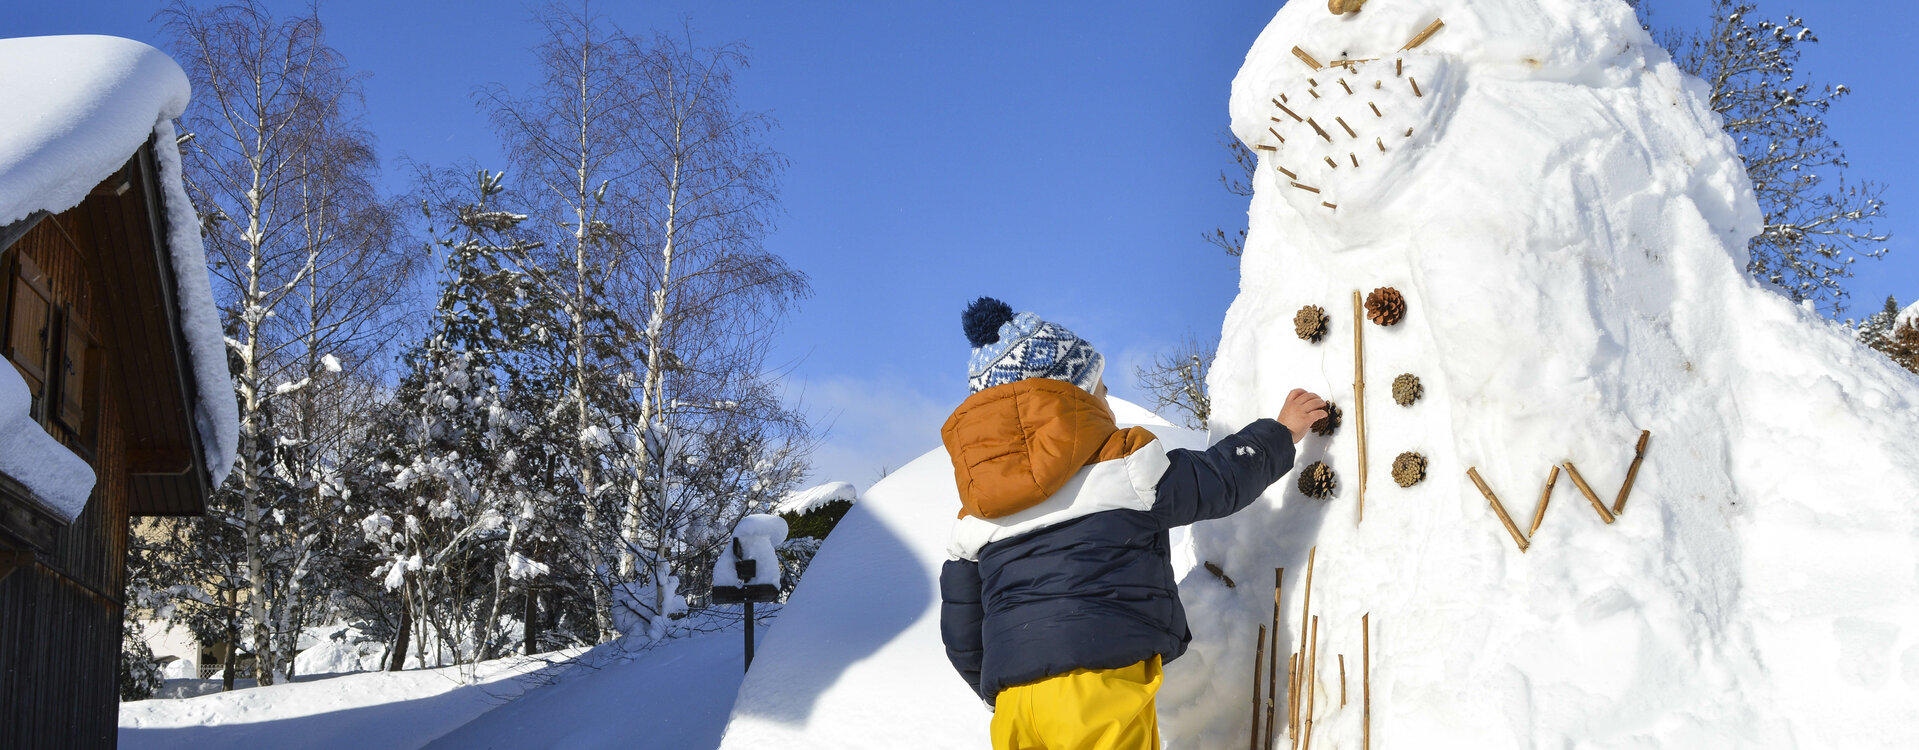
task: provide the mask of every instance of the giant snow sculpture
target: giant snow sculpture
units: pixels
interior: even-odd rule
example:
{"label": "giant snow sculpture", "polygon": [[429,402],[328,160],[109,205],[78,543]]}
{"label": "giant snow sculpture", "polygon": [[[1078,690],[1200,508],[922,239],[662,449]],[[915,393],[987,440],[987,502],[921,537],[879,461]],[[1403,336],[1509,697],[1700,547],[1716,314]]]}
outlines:
{"label": "giant snow sculpture", "polygon": [[[1300,650],[1301,587],[1308,550],[1317,547],[1312,613],[1320,618],[1312,743],[1322,748],[1362,746],[1360,617],[1371,613],[1371,740],[1375,747],[1554,747],[1913,746],[1919,738],[1919,419],[1919,381],[1850,341],[1842,330],[1747,279],[1745,243],[1762,221],[1734,147],[1704,102],[1704,85],[1681,74],[1617,0],[1372,0],[1354,14],[1309,1],[1288,3],[1259,37],[1232,87],[1233,130],[1259,157],[1240,292],[1226,318],[1212,381],[1216,437],[1276,411],[1292,386],[1354,406],[1353,292],[1395,286],[1410,303],[1398,326],[1364,324],[1367,379],[1384,386],[1400,373],[1417,373],[1424,397],[1401,409],[1379,384],[1365,395],[1371,476],[1363,522],[1356,511],[1360,467],[1355,430],[1305,440],[1297,465],[1326,462],[1341,478],[1328,499],[1306,498],[1289,478],[1243,514],[1195,529],[1194,553],[1244,582],[1287,568],[1277,679],[1284,707],[1288,654]],[[1271,620],[1272,590],[1190,575],[1183,590],[1197,637],[1188,656],[1170,666],[1160,709],[1167,736],[1179,747],[1245,747],[1250,727],[1255,629]],[[1601,495],[1620,487],[1643,429],[1655,435],[1625,513],[1609,526],[1564,483],[1523,554],[1465,473],[1473,466],[1525,522],[1552,467],[1571,461]],[[1411,451],[1426,459],[1425,479],[1404,489],[1389,480],[1393,455]],[[1286,325],[1306,305],[1327,310],[1323,337]]]}

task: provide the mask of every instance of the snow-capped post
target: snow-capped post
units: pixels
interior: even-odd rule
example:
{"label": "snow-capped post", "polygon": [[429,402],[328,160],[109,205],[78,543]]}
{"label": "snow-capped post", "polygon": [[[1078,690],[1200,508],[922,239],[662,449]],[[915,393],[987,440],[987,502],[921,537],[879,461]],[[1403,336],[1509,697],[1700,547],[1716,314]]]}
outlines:
{"label": "snow-capped post", "polygon": [[754,648],[754,603],[778,601],[782,570],[774,547],[787,536],[787,522],[778,516],[763,514],[750,514],[741,519],[735,528],[729,544],[723,547],[713,572],[712,601],[717,604],[743,604],[745,617],[745,665],[750,669]]}

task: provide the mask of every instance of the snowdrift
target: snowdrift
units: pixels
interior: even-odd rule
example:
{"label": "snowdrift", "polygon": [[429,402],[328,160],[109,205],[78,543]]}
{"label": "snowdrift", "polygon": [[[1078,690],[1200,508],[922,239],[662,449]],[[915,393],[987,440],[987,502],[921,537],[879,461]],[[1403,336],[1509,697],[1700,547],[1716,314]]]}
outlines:
{"label": "snowdrift", "polygon": [[[841,750],[914,748],[968,750],[991,747],[987,732],[990,714],[947,662],[939,636],[938,575],[959,501],[949,457],[942,446],[907,464],[870,487],[827,538],[772,626],[741,687],[720,748],[759,750],[763,748]],[[1171,447],[1203,446],[1203,434],[1174,428],[1138,406],[1109,398],[1120,424],[1144,424]],[[937,425],[927,425],[928,442],[937,442]]]}

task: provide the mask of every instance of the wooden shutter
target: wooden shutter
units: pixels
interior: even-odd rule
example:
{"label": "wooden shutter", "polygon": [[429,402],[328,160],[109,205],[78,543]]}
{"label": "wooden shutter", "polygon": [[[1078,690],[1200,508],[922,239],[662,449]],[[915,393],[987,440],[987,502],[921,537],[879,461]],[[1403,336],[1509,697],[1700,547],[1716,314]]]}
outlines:
{"label": "wooden shutter", "polygon": [[4,353],[21,373],[34,397],[34,415],[37,419],[42,413],[42,400],[53,348],[53,310],[45,277],[24,255],[16,254],[8,281],[10,289]]}
{"label": "wooden shutter", "polygon": [[89,335],[69,305],[62,316],[64,340],[58,374],[60,403],[56,416],[62,425],[77,435],[88,436],[86,417],[90,392],[89,379],[96,355],[96,350]]}

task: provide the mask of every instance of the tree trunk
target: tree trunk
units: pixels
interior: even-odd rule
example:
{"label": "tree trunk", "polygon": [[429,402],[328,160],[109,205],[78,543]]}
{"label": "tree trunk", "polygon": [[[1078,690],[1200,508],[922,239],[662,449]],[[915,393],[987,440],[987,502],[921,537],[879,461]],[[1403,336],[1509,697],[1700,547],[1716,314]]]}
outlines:
{"label": "tree trunk", "polygon": [[539,623],[538,619],[537,592],[536,588],[529,585],[525,590],[523,620],[524,624],[523,633],[523,655],[532,656],[537,651],[538,631]]}
{"label": "tree trunk", "polygon": [[401,603],[401,621],[397,631],[396,640],[391,655],[388,671],[398,672],[402,671],[411,636],[413,622],[410,591],[403,585]]}

